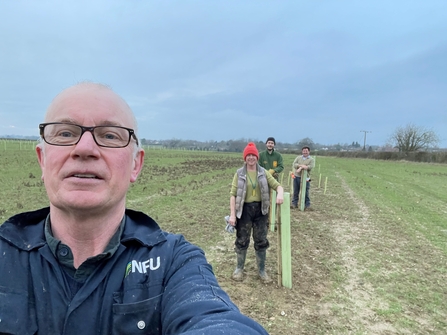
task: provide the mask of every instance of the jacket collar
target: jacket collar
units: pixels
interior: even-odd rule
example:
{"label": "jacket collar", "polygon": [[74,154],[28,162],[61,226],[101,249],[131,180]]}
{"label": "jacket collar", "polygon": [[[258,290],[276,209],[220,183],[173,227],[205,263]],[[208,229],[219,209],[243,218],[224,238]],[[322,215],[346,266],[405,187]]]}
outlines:
{"label": "jacket collar", "polygon": [[[4,239],[18,248],[27,251],[40,247],[46,244],[44,229],[45,220],[50,212],[49,206],[35,211],[20,213],[10,218],[0,226],[0,238]],[[121,243],[126,244],[135,241],[146,246],[152,246],[157,244],[166,240],[165,234],[154,220],[142,212],[126,209],[126,222],[123,233],[121,237]]]}

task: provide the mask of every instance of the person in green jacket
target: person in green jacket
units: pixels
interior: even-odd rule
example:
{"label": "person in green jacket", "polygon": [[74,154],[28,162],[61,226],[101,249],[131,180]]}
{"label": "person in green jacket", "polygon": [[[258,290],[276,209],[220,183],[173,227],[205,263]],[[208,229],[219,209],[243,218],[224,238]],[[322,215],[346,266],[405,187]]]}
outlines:
{"label": "person in green jacket", "polygon": [[278,181],[279,174],[284,170],[283,160],[282,155],[278,152],[274,150],[276,142],[274,137],[268,137],[266,141],[266,150],[261,152],[259,156],[259,165],[265,169]]}

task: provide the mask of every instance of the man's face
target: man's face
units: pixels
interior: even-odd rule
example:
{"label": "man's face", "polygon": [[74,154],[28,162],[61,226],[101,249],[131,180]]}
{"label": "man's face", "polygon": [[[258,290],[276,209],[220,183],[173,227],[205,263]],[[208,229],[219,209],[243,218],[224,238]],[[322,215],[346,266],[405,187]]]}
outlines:
{"label": "man's face", "polygon": [[245,159],[247,166],[254,167],[252,166],[256,166],[256,165],[258,161],[258,160],[257,156],[256,156],[252,154],[248,154]]}
{"label": "man's face", "polygon": [[272,151],[274,149],[275,143],[272,141],[267,141],[266,143],[266,147],[268,151]]}
{"label": "man's face", "polygon": [[[58,146],[43,144],[36,149],[42,172],[42,176],[51,205],[62,210],[102,211],[119,206],[125,206],[125,199],[128,188],[137,178],[143,164],[144,150],[135,151],[135,141],[132,139],[129,145],[123,148],[109,148],[99,147],[95,142],[91,132],[85,132],[78,143],[72,146]],[[134,120],[128,107],[119,97],[109,90],[93,86],[83,87],[75,86],[61,93],[52,103],[45,118],[45,122],[67,122],[84,126],[115,125],[131,128],[135,128]]]}
{"label": "man's face", "polygon": [[302,151],[302,155],[305,157],[309,156],[310,151],[306,148],[303,148]]}

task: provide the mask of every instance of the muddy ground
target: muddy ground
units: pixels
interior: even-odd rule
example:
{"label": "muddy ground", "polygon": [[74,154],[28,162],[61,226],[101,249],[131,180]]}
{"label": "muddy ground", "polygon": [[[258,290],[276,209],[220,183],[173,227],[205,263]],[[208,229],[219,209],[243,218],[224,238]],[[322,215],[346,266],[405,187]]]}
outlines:
{"label": "muddy ground", "polygon": [[[214,269],[220,283],[243,313],[258,321],[272,334],[282,335],[311,334],[399,334],[390,323],[375,318],[375,313],[368,308],[374,296],[370,288],[365,286],[359,276],[361,270],[351,252],[357,234],[361,234],[361,226],[369,220],[368,208],[354,194],[345,183],[341,182],[338,192],[324,194],[324,188],[311,187],[312,211],[290,210],[291,228],[292,289],[283,287],[278,276],[278,232],[269,232],[270,246],[267,257],[267,269],[274,282],[267,284],[262,283],[258,277],[253,246],[252,242],[247,255],[244,282],[235,282],[230,278],[236,263],[235,255],[233,250],[234,236],[222,231],[222,239],[217,245],[207,250],[207,256]],[[340,202],[340,191],[347,202]],[[344,278],[337,278],[338,274]]]}

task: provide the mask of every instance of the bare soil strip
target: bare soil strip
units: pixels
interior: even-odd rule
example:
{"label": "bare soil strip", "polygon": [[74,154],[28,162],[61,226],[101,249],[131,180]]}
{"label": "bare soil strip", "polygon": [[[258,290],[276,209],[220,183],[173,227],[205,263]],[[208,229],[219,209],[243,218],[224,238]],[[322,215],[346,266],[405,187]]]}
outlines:
{"label": "bare soil strip", "polygon": [[398,332],[391,324],[385,322],[381,322],[379,317],[371,308],[371,304],[385,306],[385,302],[381,302],[379,297],[375,295],[374,288],[368,283],[361,279],[361,274],[364,270],[359,264],[355,256],[355,249],[364,247],[365,236],[371,241],[377,238],[374,233],[374,223],[369,220],[370,216],[368,206],[360,199],[356,196],[354,192],[340,175],[336,173],[336,177],[340,179],[342,188],[345,190],[348,200],[352,202],[358,209],[359,214],[355,216],[357,219],[353,221],[338,220],[332,223],[334,237],[340,246],[341,254],[341,258],[344,264],[343,266],[346,271],[346,285],[336,292],[347,300],[346,305],[337,307],[350,309],[352,326],[356,327],[359,323],[371,334],[393,334]]}

